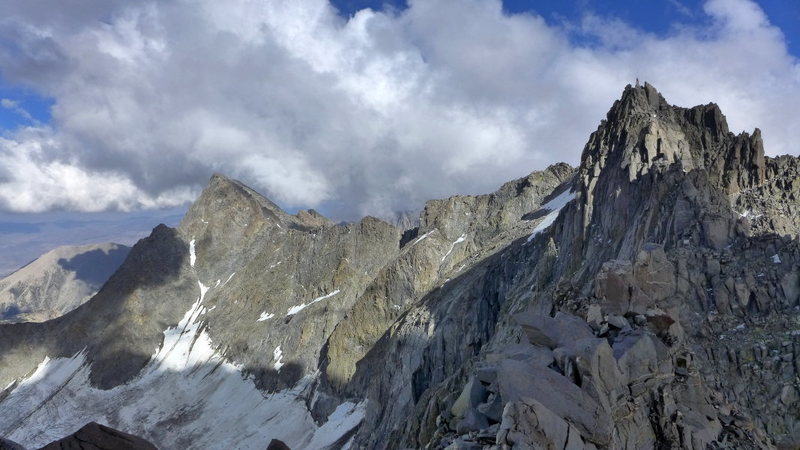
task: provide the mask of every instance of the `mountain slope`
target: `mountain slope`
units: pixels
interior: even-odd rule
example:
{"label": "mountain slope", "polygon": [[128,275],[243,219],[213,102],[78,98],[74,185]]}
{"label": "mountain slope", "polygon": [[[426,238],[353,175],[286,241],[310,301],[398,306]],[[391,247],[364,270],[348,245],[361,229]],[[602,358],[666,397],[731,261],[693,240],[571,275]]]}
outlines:
{"label": "mountain slope", "polygon": [[8,321],[45,321],[61,315],[72,310],[93,296],[123,262],[130,249],[122,245],[110,243],[60,247],[45,254],[0,281],[0,319]]}
{"label": "mountain slope", "polygon": [[[759,133],[732,135],[715,104],[686,109],[670,106],[650,85],[627,89],[586,145],[573,189],[576,200],[566,204],[552,226],[529,242],[515,241],[502,254],[427,297],[390,329],[360,367],[353,389],[366,393],[372,406],[356,442],[368,447],[421,447],[433,442],[450,442],[458,432],[487,430],[490,422],[500,422],[486,441],[526,446],[640,448],[666,444],[698,449],[724,440],[740,448],[769,446],[769,442],[797,442],[795,340],[799,250],[794,219],[777,220],[782,211],[763,209],[765,227],[754,227],[732,208],[742,196],[765,185],[765,174],[793,170],[798,158],[765,159]],[[546,366],[564,377],[552,379],[547,386],[526,385],[520,375],[540,372]],[[571,342],[557,339],[563,320],[569,334],[591,328],[598,337]],[[472,409],[456,415],[453,404],[460,391],[470,399]],[[796,208],[800,197],[784,185],[780,197]],[[379,367],[401,367],[385,374],[375,373]],[[549,318],[561,310],[562,321]]]}
{"label": "mountain slope", "polygon": [[797,157],[765,158],[760,133],[733,135],[715,104],[686,109],[669,105],[652,86],[628,87],[587,143],[578,169],[561,164],[508,183],[492,194],[428,201],[415,228],[404,230],[369,216],[356,224],[336,225],[311,210],[290,215],[242,184],[216,174],[176,230],[161,226],[134,247],[126,261],[93,299],[70,313],[47,323],[0,325],[0,385],[11,383],[0,395],[0,434],[28,445],[41,445],[95,420],[169,448],[263,448],[274,438],[294,448],[473,448],[499,446],[537,448],[759,448],[800,443],[797,385],[799,273]]}

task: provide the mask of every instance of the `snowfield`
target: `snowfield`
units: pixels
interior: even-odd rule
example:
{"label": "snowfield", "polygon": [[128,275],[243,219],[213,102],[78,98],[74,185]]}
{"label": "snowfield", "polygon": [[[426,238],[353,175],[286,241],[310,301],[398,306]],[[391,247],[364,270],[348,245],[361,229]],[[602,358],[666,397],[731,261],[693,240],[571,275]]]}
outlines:
{"label": "snowfield", "polygon": [[529,237],[528,236],[527,242],[531,242],[538,234],[550,227],[558,216],[560,210],[576,197],[570,190],[566,190],[540,207],[539,210],[548,210],[550,211],[534,229]]}
{"label": "snowfield", "polygon": [[[138,376],[130,382],[109,390],[101,390],[90,386],[91,367],[83,351],[70,358],[45,359],[29,377],[5,389],[13,389],[0,404],[0,434],[31,448],[38,448],[72,433],[92,420],[140,436],[165,449],[194,448],[264,449],[272,438],[280,439],[292,448],[324,448],[339,439],[359,424],[364,416],[365,404],[343,403],[331,415],[326,423],[318,427],[308,411],[301,394],[314,379],[305,376],[294,388],[271,394],[263,393],[242,373],[241,368],[225,360],[215,349],[203,326],[202,317],[207,312],[201,301],[208,289],[200,283],[201,294],[176,327],[164,330],[164,341]],[[276,370],[281,366],[282,352],[276,347]]]}

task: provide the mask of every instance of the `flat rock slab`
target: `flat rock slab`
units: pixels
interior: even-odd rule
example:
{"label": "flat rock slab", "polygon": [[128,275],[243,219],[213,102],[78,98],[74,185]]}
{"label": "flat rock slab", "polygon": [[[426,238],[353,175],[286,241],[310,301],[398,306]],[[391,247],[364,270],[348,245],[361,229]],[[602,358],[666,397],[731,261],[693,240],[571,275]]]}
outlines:
{"label": "flat rock slab", "polygon": [[552,349],[563,346],[580,339],[596,337],[591,328],[582,318],[560,312],[553,317],[530,312],[525,312],[515,315],[514,319],[522,328],[531,344],[547,347]]}

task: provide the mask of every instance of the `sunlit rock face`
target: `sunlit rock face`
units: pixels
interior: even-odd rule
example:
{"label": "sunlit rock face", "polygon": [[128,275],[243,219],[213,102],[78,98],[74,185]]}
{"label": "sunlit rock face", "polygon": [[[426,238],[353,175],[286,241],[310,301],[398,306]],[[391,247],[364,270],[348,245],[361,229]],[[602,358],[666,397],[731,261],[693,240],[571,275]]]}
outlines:
{"label": "sunlit rock face", "polygon": [[47,322],[0,325],[0,402],[0,434],[29,447],[41,446],[94,421],[144,438],[160,448],[265,448],[279,441],[294,448],[581,448],[612,449],[794,446],[800,443],[796,355],[800,333],[800,275],[798,158],[765,158],[760,133],[733,135],[715,104],[686,109],[670,105],[651,85],[627,87],[586,144],[579,168],[558,164],[505,184],[492,194],[429,201],[416,220],[397,220],[401,227],[370,217],[352,224],[336,224],[311,210],[291,215],[241,183],[216,174],[177,229],[160,226],[138,244],[97,295],[70,313]]}
{"label": "sunlit rock face", "polygon": [[123,245],[110,243],[76,246],[63,246],[48,252],[0,281],[0,322],[39,322],[52,319],[71,311],[90,299],[119,267],[127,256],[130,248]]}

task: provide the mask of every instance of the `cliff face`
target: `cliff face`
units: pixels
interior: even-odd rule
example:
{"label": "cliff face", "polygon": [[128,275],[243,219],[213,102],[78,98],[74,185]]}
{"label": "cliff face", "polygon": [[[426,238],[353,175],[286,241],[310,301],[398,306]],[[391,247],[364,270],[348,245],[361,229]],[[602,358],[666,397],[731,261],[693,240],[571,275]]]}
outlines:
{"label": "cliff face", "polygon": [[[0,325],[0,385],[11,383],[0,395],[0,433],[26,445],[42,445],[94,420],[145,437],[159,446],[261,448],[277,438],[294,448],[506,448],[647,448],[766,447],[800,442],[797,387],[800,285],[798,158],[765,158],[760,133],[733,135],[716,104],[686,109],[669,105],[652,86],[628,87],[589,140],[577,169],[561,164],[508,183],[492,194],[428,201],[416,227],[405,230],[373,218],[338,226],[311,210],[290,215],[241,183],[216,175],[176,230],[161,226],[134,247],[125,263],[91,301],[60,318],[42,324]],[[62,416],[63,405],[74,405],[75,414]]]}
{"label": "cliff face", "polygon": [[[389,330],[361,364],[352,384],[373,400],[359,442],[366,447],[423,447],[433,442],[457,446],[515,444],[524,448],[705,448],[710,445],[758,448],[797,441],[796,351],[798,284],[798,249],[796,219],[798,192],[793,186],[797,157],[765,158],[760,133],[733,135],[715,104],[686,109],[671,106],[649,85],[638,88],[628,87],[587,144],[571,190],[574,200],[566,203],[551,226],[531,239],[511,241],[497,256],[486,258],[439,290],[429,293]],[[397,367],[388,373],[378,373],[381,367]]]}

